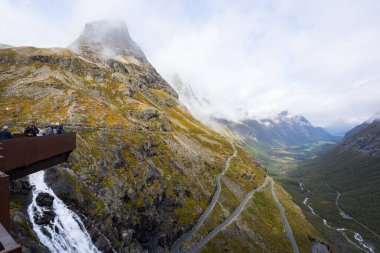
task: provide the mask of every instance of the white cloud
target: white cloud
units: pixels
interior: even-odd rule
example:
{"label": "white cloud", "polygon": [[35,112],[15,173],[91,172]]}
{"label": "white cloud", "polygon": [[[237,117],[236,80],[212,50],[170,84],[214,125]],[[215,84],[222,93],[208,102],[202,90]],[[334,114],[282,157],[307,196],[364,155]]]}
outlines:
{"label": "white cloud", "polygon": [[0,18],[0,42],[18,45],[65,46],[75,39],[87,21],[105,18],[121,18],[127,21],[132,36],[141,46],[152,63],[168,80],[173,73],[178,73],[184,81],[191,83],[195,92],[209,100],[215,106],[209,111],[232,118],[240,117],[239,109],[244,108],[250,115],[259,117],[285,110],[304,115],[317,125],[346,124],[357,124],[379,111],[380,105],[380,25],[380,2],[375,0],[295,1],[242,0],[238,1],[217,0],[213,1],[183,1],[111,0],[103,1],[97,0],[57,1],[56,10],[43,0],[31,1],[12,1],[0,0],[0,8],[3,14]]}

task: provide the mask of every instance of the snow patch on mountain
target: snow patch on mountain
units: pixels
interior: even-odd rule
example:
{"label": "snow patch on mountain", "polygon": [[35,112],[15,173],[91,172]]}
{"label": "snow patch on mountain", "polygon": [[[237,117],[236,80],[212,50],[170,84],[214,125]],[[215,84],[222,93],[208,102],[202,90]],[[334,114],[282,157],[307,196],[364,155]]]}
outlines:
{"label": "snow patch on mountain", "polygon": [[291,114],[287,111],[283,111],[276,115],[268,118],[258,120],[260,123],[268,127],[272,127],[274,125],[282,124],[297,125],[301,126],[312,127],[312,124],[306,119],[302,116],[298,115],[293,115]]}
{"label": "snow patch on mountain", "polygon": [[274,126],[268,121],[266,121],[262,123],[264,124],[264,125],[268,127]]}

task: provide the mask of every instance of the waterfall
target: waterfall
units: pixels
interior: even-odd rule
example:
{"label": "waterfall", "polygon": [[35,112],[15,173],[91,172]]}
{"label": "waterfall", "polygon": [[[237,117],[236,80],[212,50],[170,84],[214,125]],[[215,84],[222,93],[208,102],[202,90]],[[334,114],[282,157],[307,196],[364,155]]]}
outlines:
{"label": "waterfall", "polygon": [[[44,182],[44,171],[40,171],[29,176],[29,180],[32,187],[33,188],[32,193],[33,194],[32,201],[28,208],[29,219],[33,225],[33,229],[42,243],[53,253],[71,252],[82,253],[98,253],[99,251],[94,245],[86,229],[79,216],[69,209],[62,200],[58,198],[50,187]],[[37,204],[36,198],[41,193],[47,193],[54,198],[51,209],[55,214],[48,225],[40,225],[36,223],[36,217],[40,217],[49,212],[48,207],[42,207]]]}

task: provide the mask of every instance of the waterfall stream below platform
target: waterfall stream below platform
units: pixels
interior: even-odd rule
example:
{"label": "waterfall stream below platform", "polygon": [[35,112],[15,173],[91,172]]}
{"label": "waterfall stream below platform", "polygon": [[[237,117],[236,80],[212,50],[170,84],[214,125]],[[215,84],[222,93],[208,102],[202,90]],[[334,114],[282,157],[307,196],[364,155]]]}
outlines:
{"label": "waterfall stream below platform", "polygon": [[[28,208],[28,215],[33,227],[33,229],[41,243],[45,245],[52,253],[74,252],[81,253],[96,253],[100,252],[93,243],[92,240],[79,216],[67,207],[63,201],[57,197],[51,188],[45,183],[44,176],[45,175],[44,171],[40,171],[29,176],[30,185],[32,186],[32,201]],[[41,205],[41,202],[45,203],[45,205]]]}

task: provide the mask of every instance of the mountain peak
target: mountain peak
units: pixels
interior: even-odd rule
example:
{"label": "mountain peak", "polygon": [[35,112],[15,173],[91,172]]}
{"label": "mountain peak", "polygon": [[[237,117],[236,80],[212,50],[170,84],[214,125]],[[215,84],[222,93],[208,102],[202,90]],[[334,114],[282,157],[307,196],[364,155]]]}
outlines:
{"label": "mountain peak", "polygon": [[93,60],[106,59],[110,59],[120,55],[124,56],[125,55],[132,56],[141,61],[147,61],[143,52],[137,44],[132,39],[129,34],[128,28],[124,22],[120,20],[100,20],[86,24],[84,29],[79,38],[70,45],[69,48],[70,49],[86,58]]}
{"label": "mountain peak", "polygon": [[287,117],[289,114],[290,113],[286,110],[281,112],[277,115],[280,117]]}

